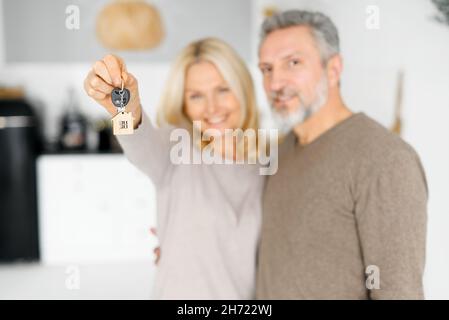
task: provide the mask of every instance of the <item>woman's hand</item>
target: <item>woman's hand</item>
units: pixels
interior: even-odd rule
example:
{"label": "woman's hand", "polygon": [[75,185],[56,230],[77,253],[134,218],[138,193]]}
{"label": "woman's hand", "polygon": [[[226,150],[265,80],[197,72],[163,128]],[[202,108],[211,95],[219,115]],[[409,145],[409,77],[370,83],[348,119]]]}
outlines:
{"label": "woman's hand", "polygon": [[[161,251],[160,246],[158,246],[153,249],[154,259],[155,266],[156,265],[158,265],[160,259],[161,253]],[[157,232],[156,228],[150,228],[150,233],[156,237],[157,237]]]}
{"label": "woman's hand", "polygon": [[88,74],[84,82],[84,86],[86,93],[107,110],[111,115],[115,115],[117,112],[117,108],[112,104],[111,97],[112,90],[116,87],[120,88],[123,80],[124,83],[124,87],[128,89],[131,97],[129,102],[126,106],[126,110],[132,113],[135,119],[134,125],[135,129],[141,121],[141,107],[137,79],[131,74],[127,72],[125,62],[119,57],[108,53],[102,60],[96,61],[91,70]]}

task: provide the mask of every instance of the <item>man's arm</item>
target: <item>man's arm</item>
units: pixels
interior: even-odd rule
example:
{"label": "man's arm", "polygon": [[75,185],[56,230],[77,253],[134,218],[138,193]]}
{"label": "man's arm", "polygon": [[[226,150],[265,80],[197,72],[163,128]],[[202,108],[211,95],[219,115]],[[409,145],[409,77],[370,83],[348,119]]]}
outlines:
{"label": "man's arm", "polygon": [[380,161],[365,181],[361,182],[356,201],[356,212],[355,212],[365,267],[374,266],[379,269],[380,289],[371,288],[369,296],[373,299],[424,299],[422,280],[423,276],[425,261],[426,229],[427,215],[427,186],[425,176],[419,158],[413,150],[405,149],[395,151]]}

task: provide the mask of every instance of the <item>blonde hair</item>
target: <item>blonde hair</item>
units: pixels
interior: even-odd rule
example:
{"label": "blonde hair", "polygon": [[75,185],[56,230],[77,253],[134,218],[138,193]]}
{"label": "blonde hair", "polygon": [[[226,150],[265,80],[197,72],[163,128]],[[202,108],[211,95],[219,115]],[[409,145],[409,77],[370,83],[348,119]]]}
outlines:
{"label": "blonde hair", "polygon": [[258,130],[259,126],[259,117],[257,108],[253,82],[250,74],[244,62],[234,50],[225,42],[216,38],[206,38],[191,43],[181,51],[175,60],[170,71],[167,83],[163,92],[158,110],[157,119],[158,125],[168,124],[179,127],[186,127],[193,131],[192,122],[185,113],[184,108],[184,95],[185,79],[188,68],[195,63],[206,61],[212,63],[219,71],[227,83],[240,104],[241,112],[241,116],[239,127],[244,131],[248,129]]}

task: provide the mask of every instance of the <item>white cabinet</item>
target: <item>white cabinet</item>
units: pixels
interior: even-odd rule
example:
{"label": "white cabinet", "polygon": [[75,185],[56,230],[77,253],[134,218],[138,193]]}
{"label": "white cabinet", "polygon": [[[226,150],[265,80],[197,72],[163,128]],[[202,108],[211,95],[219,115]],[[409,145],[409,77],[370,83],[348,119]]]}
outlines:
{"label": "white cabinet", "polygon": [[155,225],[156,200],[154,187],[149,178],[132,166],[122,154],[106,154],[102,155],[43,155],[37,161],[38,179],[39,225],[40,246],[42,262],[46,264],[91,263],[110,261],[153,260],[152,250],[158,241],[148,233],[149,228]]}

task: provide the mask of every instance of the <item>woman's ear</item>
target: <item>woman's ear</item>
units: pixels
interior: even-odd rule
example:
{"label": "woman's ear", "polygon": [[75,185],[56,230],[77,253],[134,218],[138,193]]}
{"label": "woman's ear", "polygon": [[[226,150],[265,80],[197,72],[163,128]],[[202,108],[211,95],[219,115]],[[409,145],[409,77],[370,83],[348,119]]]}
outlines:
{"label": "woman's ear", "polygon": [[339,86],[341,73],[343,68],[343,63],[341,55],[337,54],[332,57],[328,60],[327,67],[328,85],[331,87]]}

